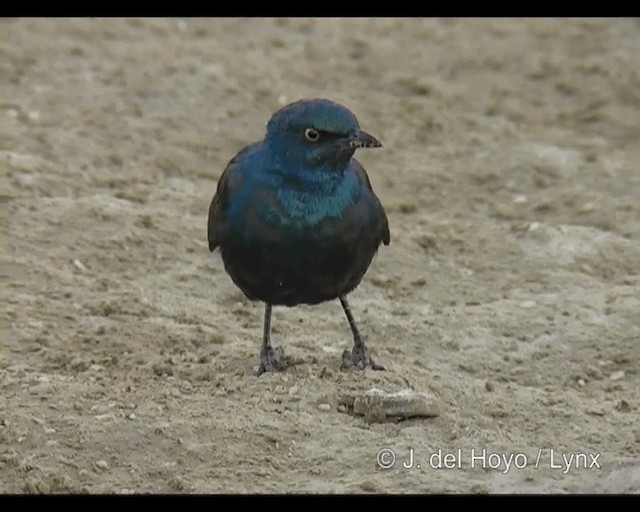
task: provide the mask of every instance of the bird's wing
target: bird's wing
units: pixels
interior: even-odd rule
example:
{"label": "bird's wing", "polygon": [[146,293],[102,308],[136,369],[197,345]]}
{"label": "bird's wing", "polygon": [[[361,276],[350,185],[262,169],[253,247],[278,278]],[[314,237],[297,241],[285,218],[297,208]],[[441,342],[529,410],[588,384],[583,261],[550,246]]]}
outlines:
{"label": "bird's wing", "polygon": [[229,226],[227,216],[229,197],[242,185],[242,181],[240,170],[241,160],[253,146],[247,146],[236,155],[227,165],[218,181],[216,192],[210,204],[208,218],[208,242],[210,251],[213,252],[225,238],[228,234]]}
{"label": "bird's wing", "polygon": [[379,217],[382,223],[381,230],[382,242],[386,245],[390,245],[390,233],[387,215],[379,199],[374,192],[366,170],[363,167],[357,160],[353,159],[355,162],[355,167],[358,173],[360,173],[364,181],[364,182],[374,199],[379,213]]}
{"label": "bird's wing", "polygon": [[219,179],[216,192],[212,200],[209,208],[208,223],[208,242],[211,253],[216,249],[223,237],[223,235],[227,228],[227,223],[224,214],[228,195],[227,178],[229,167],[228,165]]}

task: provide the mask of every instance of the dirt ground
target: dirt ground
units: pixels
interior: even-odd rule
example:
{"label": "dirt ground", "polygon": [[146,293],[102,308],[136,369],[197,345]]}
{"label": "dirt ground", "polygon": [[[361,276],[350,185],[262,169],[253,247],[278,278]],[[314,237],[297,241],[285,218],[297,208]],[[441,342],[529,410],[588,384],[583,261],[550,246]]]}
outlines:
{"label": "dirt ground", "polygon": [[[1,129],[2,279],[0,367],[0,491],[4,493],[283,493],[425,493],[640,492],[640,21],[631,19],[3,19]],[[389,216],[392,245],[381,248],[361,285],[350,296],[351,306],[373,354],[389,371],[340,371],[340,355],[353,341],[339,303],[274,310],[273,337],[295,364],[284,373],[254,377],[262,329],[262,304],[248,302],[224,272],[219,255],[207,252],[206,212],[223,167],[240,148],[261,138],[271,112],[302,97],[327,97],[348,106],[385,147],[358,153]],[[388,421],[353,414],[340,400],[374,387],[391,392],[408,388],[434,395],[440,410],[438,417]]]}

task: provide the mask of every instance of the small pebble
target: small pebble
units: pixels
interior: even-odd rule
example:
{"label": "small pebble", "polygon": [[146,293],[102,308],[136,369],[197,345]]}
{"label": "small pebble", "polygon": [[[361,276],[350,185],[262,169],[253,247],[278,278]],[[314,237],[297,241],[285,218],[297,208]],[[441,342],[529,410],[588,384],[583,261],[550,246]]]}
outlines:
{"label": "small pebble", "polygon": [[79,260],[78,259],[74,259],[72,262],[72,263],[78,270],[82,272],[86,272],[87,271],[87,267]]}
{"label": "small pebble", "polygon": [[373,493],[377,491],[377,486],[373,481],[369,480],[366,480],[360,483],[360,487],[363,491],[371,493]]}
{"label": "small pebble", "polygon": [[331,406],[327,403],[322,403],[317,406],[319,410],[324,411],[329,411],[331,410]]}
{"label": "small pebble", "polygon": [[377,417],[381,413],[387,417],[434,417],[439,415],[439,409],[437,401],[432,395],[425,393],[419,393],[410,389],[406,389],[396,392],[387,392],[376,388],[371,388],[360,396],[356,396],[354,400],[353,407],[354,413],[366,416],[375,411]]}
{"label": "small pebble", "polygon": [[107,461],[103,460],[99,460],[95,462],[95,466],[100,469],[105,470],[109,468],[109,465]]}
{"label": "small pebble", "polygon": [[616,403],[616,409],[623,412],[628,412],[632,409],[631,408],[630,404],[625,400],[621,400]]}

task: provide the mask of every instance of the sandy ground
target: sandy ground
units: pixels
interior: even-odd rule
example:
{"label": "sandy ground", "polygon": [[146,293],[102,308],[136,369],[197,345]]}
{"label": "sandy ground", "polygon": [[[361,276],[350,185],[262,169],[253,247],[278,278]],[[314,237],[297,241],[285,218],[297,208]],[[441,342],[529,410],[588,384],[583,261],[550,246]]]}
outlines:
{"label": "sandy ground", "polygon": [[[128,20],[4,19],[2,29],[1,151],[2,257],[0,376],[0,491],[84,493],[343,492],[403,493],[640,492],[640,23],[633,19],[546,20],[332,19],[162,19]],[[262,326],[262,304],[247,302],[206,247],[206,215],[216,182],[228,160],[243,146],[260,138],[271,112],[300,97],[328,97],[348,106],[385,148],[358,153],[389,215],[392,243],[379,252],[360,287],[350,295],[352,308],[374,355],[389,371],[341,372],[340,352],[352,343],[339,303],[274,310],[273,337],[295,364],[284,373],[254,377]],[[358,416],[340,405],[341,397],[373,387],[391,392],[408,388],[435,396],[440,416],[400,421]]]}

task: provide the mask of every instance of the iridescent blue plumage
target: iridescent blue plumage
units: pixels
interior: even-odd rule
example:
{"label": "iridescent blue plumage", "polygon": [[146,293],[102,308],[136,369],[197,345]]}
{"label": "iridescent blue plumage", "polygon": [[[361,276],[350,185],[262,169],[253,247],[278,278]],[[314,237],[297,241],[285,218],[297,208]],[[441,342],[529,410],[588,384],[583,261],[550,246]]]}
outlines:
{"label": "iridescent blue plumage", "polygon": [[284,369],[282,351],[272,350],[269,338],[271,305],[314,304],[340,298],[354,335],[354,350],[343,355],[343,363],[348,366],[360,363],[380,368],[369,357],[349,310],[346,295],[359,284],[380,244],[389,244],[389,231],[386,213],[374,193],[365,171],[353,156],[356,148],[381,146],[376,139],[360,129],[356,117],[346,108],[326,99],[298,101],[279,110],[270,118],[264,140],[247,147],[231,160],[220,179],[209,210],[208,235],[210,250],[220,249],[226,271],[248,298],[265,302],[265,327],[259,372]]}

